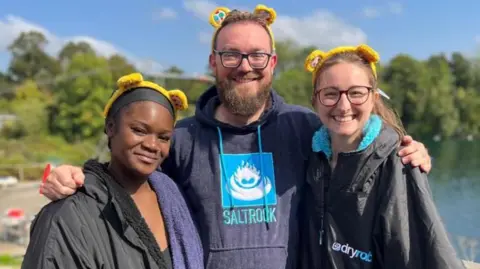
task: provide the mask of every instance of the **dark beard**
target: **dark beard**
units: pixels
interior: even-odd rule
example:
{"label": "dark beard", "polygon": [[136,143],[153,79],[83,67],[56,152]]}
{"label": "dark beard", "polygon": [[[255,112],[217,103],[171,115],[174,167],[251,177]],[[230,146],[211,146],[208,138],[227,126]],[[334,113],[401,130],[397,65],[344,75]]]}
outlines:
{"label": "dark beard", "polygon": [[235,115],[246,117],[250,117],[260,110],[263,105],[267,102],[270,97],[270,92],[272,81],[270,80],[260,85],[260,88],[256,95],[245,97],[237,95],[234,87],[234,83],[231,79],[227,78],[222,81],[219,80],[217,75],[216,81],[217,89],[220,101],[227,108],[229,112]]}

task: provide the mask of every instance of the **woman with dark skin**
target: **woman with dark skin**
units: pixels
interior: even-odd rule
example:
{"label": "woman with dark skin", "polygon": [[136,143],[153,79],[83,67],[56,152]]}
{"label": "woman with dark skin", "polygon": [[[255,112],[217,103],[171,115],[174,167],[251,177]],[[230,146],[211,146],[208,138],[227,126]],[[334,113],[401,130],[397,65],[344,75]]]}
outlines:
{"label": "woman with dark skin", "polygon": [[105,132],[108,136],[112,159],[107,163],[100,163],[96,160],[88,160],[83,167],[86,177],[85,185],[69,198],[49,204],[42,209],[32,224],[32,234],[22,268],[126,268],[135,268],[184,269],[203,268],[203,253],[197,231],[182,195],[173,181],[164,174],[156,170],[168,155],[177,112],[187,107],[187,100],[183,92],[179,90],[168,91],[153,83],[144,80],[140,74],[133,74],[119,78],[118,87],[105,107],[104,115],[106,119]]}

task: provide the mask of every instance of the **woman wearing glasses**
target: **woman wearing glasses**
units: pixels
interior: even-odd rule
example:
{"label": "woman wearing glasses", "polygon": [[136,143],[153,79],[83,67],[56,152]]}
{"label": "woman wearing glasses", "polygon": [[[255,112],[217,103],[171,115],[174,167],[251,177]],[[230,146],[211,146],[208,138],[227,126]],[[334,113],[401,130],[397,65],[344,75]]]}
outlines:
{"label": "woman wearing glasses", "polygon": [[457,259],[433,201],[426,175],[418,169],[403,164],[397,154],[398,143],[405,132],[394,112],[384,105],[377,87],[377,75],[375,65],[378,60],[378,54],[365,44],[357,47],[340,47],[326,53],[317,50],[311,53],[305,62],[307,70],[313,73],[314,92],[312,98],[312,104],[324,125],[315,134],[312,140],[312,152],[307,172],[307,181],[309,185],[305,199],[305,224],[302,228],[305,250],[301,268],[347,268],[430,268],[441,269],[464,268],[461,262]]}

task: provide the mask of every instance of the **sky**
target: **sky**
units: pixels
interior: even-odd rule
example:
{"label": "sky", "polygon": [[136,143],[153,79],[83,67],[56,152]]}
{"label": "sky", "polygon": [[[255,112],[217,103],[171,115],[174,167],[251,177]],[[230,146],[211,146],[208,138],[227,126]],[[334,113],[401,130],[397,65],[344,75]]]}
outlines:
{"label": "sky", "polygon": [[378,0],[338,0],[334,1],[316,0],[263,0],[263,2],[231,0],[219,0],[215,2],[207,0],[138,0],[134,1],[116,0],[89,0],[75,1],[53,0],[44,1],[32,0],[0,0],[0,70],[5,70],[9,61],[8,45],[23,31],[36,30],[42,32],[50,42],[46,49],[49,54],[56,55],[67,41],[87,41],[101,55],[107,56],[117,53],[124,55],[143,72],[154,73],[161,72],[174,64],[190,74],[201,74],[206,72],[213,28],[208,22],[208,15],[218,6],[248,10],[252,10],[258,4],[264,4],[277,10],[277,18],[272,27],[276,40],[295,39],[300,45],[312,45],[322,50],[327,50],[340,45],[356,45],[366,42],[380,53],[383,63],[400,53],[407,53],[419,59],[425,59],[433,54],[458,51],[468,55],[475,55],[480,47],[480,1],[476,0],[400,0],[396,1]]}

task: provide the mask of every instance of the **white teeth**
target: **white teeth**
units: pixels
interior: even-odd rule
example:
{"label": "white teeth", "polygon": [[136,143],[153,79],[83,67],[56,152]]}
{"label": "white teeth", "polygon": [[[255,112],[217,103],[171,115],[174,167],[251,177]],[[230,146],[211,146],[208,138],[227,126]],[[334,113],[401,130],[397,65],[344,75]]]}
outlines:
{"label": "white teeth", "polygon": [[351,121],[353,120],[353,116],[335,116],[333,117],[335,121],[342,122],[346,122]]}
{"label": "white teeth", "polygon": [[246,82],[250,82],[254,80],[255,79],[247,79],[235,78],[235,81],[239,82],[243,82],[241,83]]}

